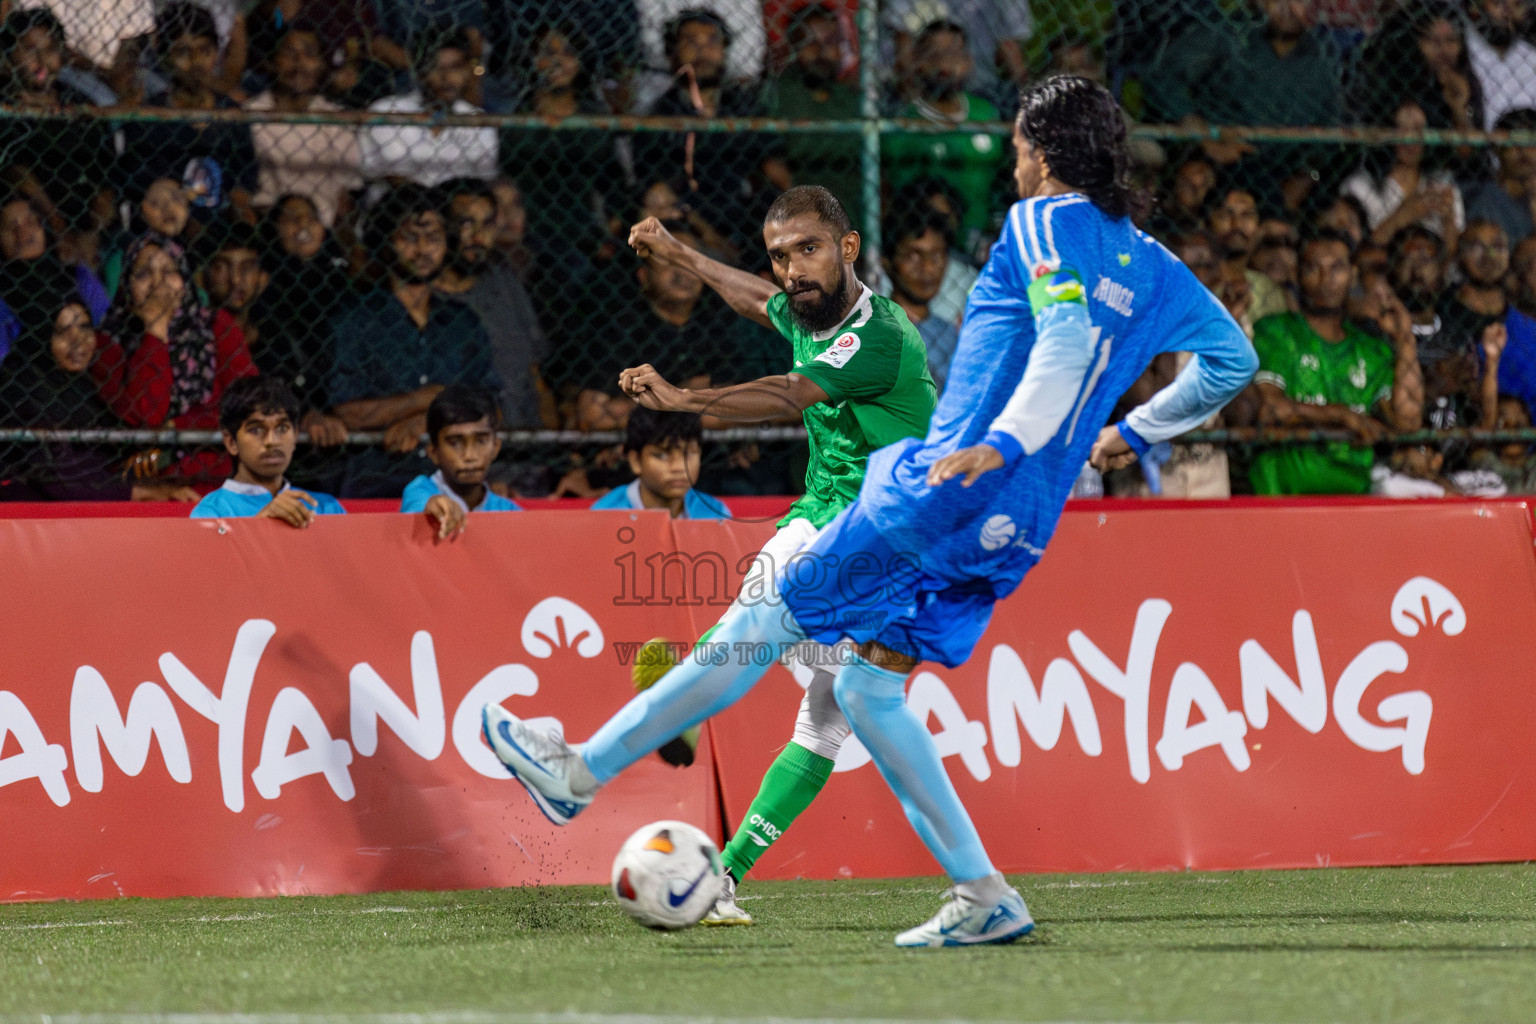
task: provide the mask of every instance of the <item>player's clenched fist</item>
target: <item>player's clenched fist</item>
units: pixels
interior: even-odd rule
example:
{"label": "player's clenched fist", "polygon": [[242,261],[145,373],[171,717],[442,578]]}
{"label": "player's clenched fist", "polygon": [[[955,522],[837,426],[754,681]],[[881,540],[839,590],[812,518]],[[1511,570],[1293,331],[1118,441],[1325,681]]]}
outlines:
{"label": "player's clenched fist", "polygon": [[659,263],[674,263],[679,261],[683,254],[691,251],[673,236],[657,217],[649,217],[630,228],[629,243],[640,258]]}
{"label": "player's clenched fist", "polygon": [[686,400],[688,396],[684,391],[669,383],[649,363],[622,371],[619,380],[620,389],[628,396],[644,407],[659,411],[689,411]]}
{"label": "player's clenched fist", "polygon": [[1091,450],[1089,463],[1101,473],[1122,468],[1129,465],[1136,460],[1136,454],[1119,431],[1118,425],[1111,423],[1102,429]]}

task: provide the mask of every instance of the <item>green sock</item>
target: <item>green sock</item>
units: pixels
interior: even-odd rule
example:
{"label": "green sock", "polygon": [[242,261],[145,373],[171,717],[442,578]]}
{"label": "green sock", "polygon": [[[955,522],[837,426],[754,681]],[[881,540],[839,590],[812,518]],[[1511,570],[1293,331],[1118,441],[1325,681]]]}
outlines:
{"label": "green sock", "polygon": [[818,755],[791,741],[778,756],[765,774],[758,793],[735,834],[723,852],[722,859],[726,868],[739,883],[760,857],[810,804],[827,783],[834,765],[833,760]]}

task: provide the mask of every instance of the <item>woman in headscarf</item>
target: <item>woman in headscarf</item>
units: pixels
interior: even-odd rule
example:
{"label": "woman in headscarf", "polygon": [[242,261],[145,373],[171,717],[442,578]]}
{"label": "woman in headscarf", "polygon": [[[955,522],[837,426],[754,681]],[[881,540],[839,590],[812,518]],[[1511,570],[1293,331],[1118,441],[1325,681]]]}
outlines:
{"label": "woman in headscarf", "polygon": [[[139,237],[126,251],[124,279],[98,332],[98,353],[91,370],[101,396],[113,413],[131,427],[160,427],[182,429],[212,429],[218,427],[218,403],[225,387],[234,379],[257,373],[240,329],[227,311],[208,309],[197,297],[185,251],[177,241],[152,233]],[[179,456],[171,471],[186,477],[219,478],[228,474],[228,458],[222,452]]]}
{"label": "woman in headscarf", "polygon": [[[96,351],[96,335],[86,306],[68,286],[29,295],[22,313],[33,326],[23,334],[0,370],[0,422],[7,426],[51,430],[101,429],[120,425],[100,398],[88,370]],[[121,471],[122,454],[111,446],[69,442],[7,445],[5,475],[10,478],[0,489],[0,496],[8,500],[196,500],[197,494],[186,487],[169,484],[128,482]]]}

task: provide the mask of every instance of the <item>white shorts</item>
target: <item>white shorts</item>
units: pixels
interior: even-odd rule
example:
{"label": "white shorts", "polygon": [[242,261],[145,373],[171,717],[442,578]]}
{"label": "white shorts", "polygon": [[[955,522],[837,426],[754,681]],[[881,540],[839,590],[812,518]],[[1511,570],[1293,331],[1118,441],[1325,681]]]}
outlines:
{"label": "white shorts", "polygon": [[[782,662],[805,691],[797,716],[792,741],[818,755],[834,761],[851,730],[832,694],[836,663],[827,645],[813,644],[820,654],[812,665],[789,653]],[[775,576],[795,554],[811,544],[820,532],[808,519],[799,518],[786,523],[761,549],[746,576],[737,603],[764,601],[779,602]]]}

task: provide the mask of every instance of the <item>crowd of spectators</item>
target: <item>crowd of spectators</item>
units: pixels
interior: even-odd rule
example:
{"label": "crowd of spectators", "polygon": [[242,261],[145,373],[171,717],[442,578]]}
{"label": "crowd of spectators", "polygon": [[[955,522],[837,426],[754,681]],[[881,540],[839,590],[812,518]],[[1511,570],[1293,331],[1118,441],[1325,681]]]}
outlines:
{"label": "crowd of spectators", "polygon": [[[1360,125],[1416,131],[1536,130],[1536,24],[1525,0],[1427,0],[1323,5],[1312,0],[1257,0],[1234,11],[1206,0],[1118,0],[1102,37],[1064,0],[888,0],[880,5],[881,53],[861,54],[853,0],[0,0],[0,428],[215,427],[224,390],[258,372],[288,382],[310,439],[291,467],[296,480],[348,497],[392,496],[433,470],[421,441],[432,399],[454,384],[489,388],[509,429],[622,430],[633,406],[616,388],[620,368],[651,361],[676,384],[721,384],[789,370],[788,345],[727,309],[690,273],[639,263],[623,243],[630,223],[656,215],[685,243],[751,270],[765,270],[758,225],[775,196],[798,182],[827,185],[860,225],[878,217],[883,237],[865,280],[900,303],[923,337],[942,388],[968,292],[1013,197],[1010,137],[969,125],[1010,120],[1021,84],[1051,72],[1083,74],[1110,85],[1135,121],[1198,129],[1204,143],[1136,142],[1137,174],[1158,197],[1145,223],[1229,309],[1255,343],[1263,368],[1255,385],[1209,426],[1321,427],[1355,439],[1274,448],[1173,444],[1104,482],[1109,494],[1490,493],[1536,487],[1536,464],[1524,445],[1394,445],[1393,436],[1422,429],[1528,427],[1536,388],[1536,148],[1511,145],[1345,145],[1288,137],[1282,129]],[[231,472],[226,453],[50,443],[16,447],[0,471],[0,497],[187,497]],[[580,114],[856,120],[865,112],[859,72],[864,60],[878,68],[880,114],[929,122],[934,130],[881,136],[880,209],[867,210],[860,134],[618,130],[554,125]],[[488,479],[506,495],[597,494],[633,478],[621,448],[508,447]],[[708,449],[702,470],[713,493],[793,492],[804,455],[745,443]],[[548,127],[373,122],[344,113],[537,116]],[[1158,359],[1124,401],[1135,402],[1179,372],[1184,356]],[[1252,143],[1219,132],[1221,125],[1281,128]],[[235,109],[269,114],[285,123],[217,117]],[[362,431],[382,434],[378,447],[345,444]]]}

